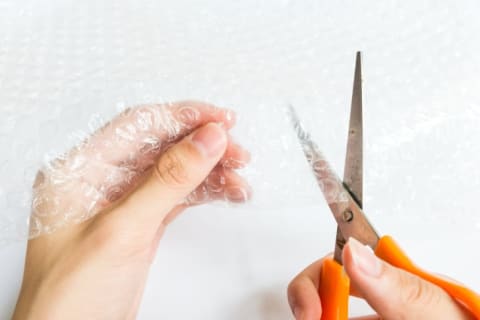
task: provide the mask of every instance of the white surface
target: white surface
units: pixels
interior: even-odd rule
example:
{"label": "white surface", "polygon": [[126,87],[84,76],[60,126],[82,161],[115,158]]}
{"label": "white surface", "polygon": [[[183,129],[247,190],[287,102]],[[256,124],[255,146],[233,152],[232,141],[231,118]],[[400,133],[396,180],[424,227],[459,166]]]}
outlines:
{"label": "white surface", "polygon": [[[251,148],[255,158],[247,173],[257,191],[255,200],[245,208],[202,207],[185,214],[168,229],[153,266],[140,312],[139,319],[291,319],[284,292],[289,280],[306,265],[332,249],[335,229],[324,200],[319,196],[298,148],[293,145],[292,132],[279,110],[290,102],[294,104],[331,162],[342,173],[355,50],[364,50],[365,106],[365,209],[380,232],[393,234],[414,260],[426,268],[450,275],[480,291],[480,250],[470,250],[480,243],[480,217],[475,206],[480,190],[480,128],[480,80],[479,5],[473,1],[458,1],[444,6],[434,1],[385,1],[373,7],[357,1],[320,2],[316,1],[169,2],[147,1],[0,1],[0,146],[4,151],[0,161],[0,226],[9,237],[23,231],[31,177],[45,153],[62,150],[72,143],[71,133],[86,130],[94,113],[108,118],[123,106],[145,102],[195,98],[234,108],[240,117],[235,136]],[[0,319],[10,316],[20,281],[25,244],[19,242],[0,247],[1,262]],[[363,304],[354,304],[353,315],[368,310]]]}

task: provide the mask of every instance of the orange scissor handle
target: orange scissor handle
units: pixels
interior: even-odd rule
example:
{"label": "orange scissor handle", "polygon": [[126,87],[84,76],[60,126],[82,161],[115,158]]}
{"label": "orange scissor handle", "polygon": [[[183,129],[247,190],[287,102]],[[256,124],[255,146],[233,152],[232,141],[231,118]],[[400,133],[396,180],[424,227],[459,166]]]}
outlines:
{"label": "orange scissor handle", "polygon": [[421,269],[414,264],[390,236],[383,236],[379,241],[375,250],[375,254],[380,258],[395,266],[418,276],[423,279],[440,287],[459,303],[465,307],[469,311],[477,318],[480,319],[480,295],[473,291],[462,285],[431,274]]}
{"label": "orange scissor handle", "polygon": [[[480,320],[480,295],[464,286],[449,280],[431,274],[417,267],[408,257],[394,240],[389,236],[383,236],[378,242],[375,253],[378,257],[394,266],[416,275],[425,280],[440,287],[474,316]],[[348,320],[348,305],[350,281],[341,264],[330,258],[323,260],[320,278],[319,293],[321,301],[322,311],[321,320]]]}
{"label": "orange scissor handle", "polygon": [[322,313],[321,320],[348,320],[348,305],[350,281],[343,268],[344,267],[331,258],[328,258],[323,261],[320,276],[319,293],[322,309]]}

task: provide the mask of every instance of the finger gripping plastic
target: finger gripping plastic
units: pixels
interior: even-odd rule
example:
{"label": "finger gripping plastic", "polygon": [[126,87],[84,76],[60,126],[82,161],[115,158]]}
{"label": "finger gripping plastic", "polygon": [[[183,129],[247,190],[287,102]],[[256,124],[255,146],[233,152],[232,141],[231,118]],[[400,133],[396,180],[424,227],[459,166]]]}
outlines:
{"label": "finger gripping plastic", "polygon": [[[142,105],[127,109],[107,123],[103,124],[70,150],[46,162],[37,174],[32,193],[32,213],[30,219],[29,239],[53,232],[64,226],[85,221],[112,206],[130,193],[149,175],[154,165],[166,150],[200,126],[210,122],[219,123],[228,130],[233,124],[233,113],[229,110],[194,101],[185,101],[176,103]],[[248,194],[248,190],[230,183],[233,179],[232,162],[237,168],[243,159],[238,157],[239,147],[235,148],[230,144],[230,155],[226,154],[206,179],[182,202],[186,205],[196,205],[212,200],[241,201],[247,198],[238,199],[244,194]],[[233,200],[226,194],[233,185],[241,195]]]}

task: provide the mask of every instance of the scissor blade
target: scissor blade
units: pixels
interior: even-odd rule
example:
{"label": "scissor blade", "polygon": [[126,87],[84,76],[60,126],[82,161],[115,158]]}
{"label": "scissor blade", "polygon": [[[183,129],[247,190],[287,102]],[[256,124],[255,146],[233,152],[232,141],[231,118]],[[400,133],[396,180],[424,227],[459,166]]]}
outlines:
{"label": "scissor blade", "polygon": [[[341,215],[341,211],[348,203],[349,196],[342,183],[327,162],[317,146],[312,140],[310,135],[303,127],[293,107],[291,105],[289,109],[292,123],[307,160],[311,167],[320,188],[334,216],[338,223],[343,223],[336,218]],[[341,231],[340,225],[338,225],[335,243],[334,258],[338,263],[342,264],[342,251],[346,241]],[[338,203],[343,203],[343,206],[338,206]]]}
{"label": "scissor blade", "polygon": [[303,127],[293,107],[291,105],[289,109],[290,113],[290,117],[305,156],[311,167],[315,176],[317,182],[328,204],[340,202],[348,202],[348,193],[345,189],[342,182],[331,168],[329,164],[314,141],[312,140],[310,135]]}
{"label": "scissor blade", "polygon": [[363,132],[362,109],[362,87],[361,52],[357,52],[354,77],[349,126],[347,147],[343,181],[346,187],[361,208],[363,203]]}
{"label": "scissor blade", "polygon": [[338,227],[334,258],[338,263],[342,264],[342,252],[345,240],[350,237],[354,237],[361,242],[375,249],[378,240],[378,236],[366,217],[361,208],[348,191],[345,186],[332,169],[320,151],[318,147],[312,140],[309,133],[302,126],[296,113],[292,106],[290,106],[290,117],[306,158],[312,169],[318,184],[324,196],[337,223]]}

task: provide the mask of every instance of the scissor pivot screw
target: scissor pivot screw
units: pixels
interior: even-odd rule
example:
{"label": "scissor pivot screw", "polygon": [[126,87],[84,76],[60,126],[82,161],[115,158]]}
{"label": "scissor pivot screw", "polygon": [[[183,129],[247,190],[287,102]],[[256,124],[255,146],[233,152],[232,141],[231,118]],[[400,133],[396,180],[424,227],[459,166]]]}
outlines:
{"label": "scissor pivot screw", "polygon": [[342,216],[344,221],[347,222],[351,222],[353,220],[354,216],[352,211],[348,209],[344,211]]}

